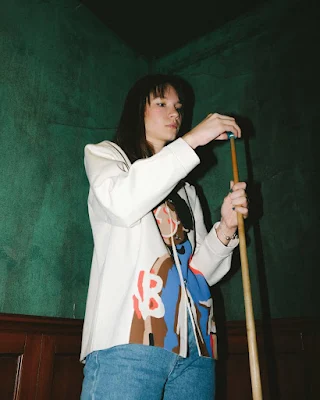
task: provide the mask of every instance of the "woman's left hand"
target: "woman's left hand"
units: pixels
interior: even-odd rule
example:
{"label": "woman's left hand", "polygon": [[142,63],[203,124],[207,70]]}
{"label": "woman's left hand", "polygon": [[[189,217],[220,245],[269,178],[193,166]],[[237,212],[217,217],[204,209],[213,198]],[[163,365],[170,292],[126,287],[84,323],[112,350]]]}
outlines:
{"label": "woman's left hand", "polygon": [[235,232],[238,226],[237,213],[241,213],[245,220],[248,216],[248,199],[246,193],[246,186],[247,186],[245,182],[239,182],[235,184],[232,180],[230,183],[230,191],[224,199],[221,209],[221,228],[229,235],[232,231]]}

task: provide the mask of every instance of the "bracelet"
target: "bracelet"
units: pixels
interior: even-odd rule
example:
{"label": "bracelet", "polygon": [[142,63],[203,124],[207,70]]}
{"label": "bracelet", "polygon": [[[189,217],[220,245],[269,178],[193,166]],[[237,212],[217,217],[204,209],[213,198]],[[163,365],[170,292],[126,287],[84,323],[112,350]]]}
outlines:
{"label": "bracelet", "polygon": [[219,224],[219,227],[218,227],[221,233],[224,237],[225,239],[231,241],[229,240],[237,239],[238,237],[237,232],[236,230],[232,236],[230,236],[226,235],[221,228]]}

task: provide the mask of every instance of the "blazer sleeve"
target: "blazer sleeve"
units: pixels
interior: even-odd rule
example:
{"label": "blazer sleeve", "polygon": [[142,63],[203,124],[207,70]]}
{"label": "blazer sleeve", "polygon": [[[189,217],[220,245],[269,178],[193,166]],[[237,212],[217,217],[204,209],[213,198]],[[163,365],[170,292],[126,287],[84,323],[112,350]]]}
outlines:
{"label": "blazer sleeve", "polygon": [[195,252],[190,263],[192,267],[200,271],[205,277],[209,285],[212,286],[223,278],[227,273],[230,270],[233,251],[237,246],[239,242],[239,239],[234,239],[229,242],[228,246],[226,246],[217,238],[216,229],[219,226],[220,222],[216,222],[208,234],[205,225],[202,210],[198,196],[194,193],[194,212],[196,235],[196,243]]}
{"label": "blazer sleeve", "polygon": [[103,216],[108,223],[119,226],[129,227],[134,225],[168,195],[178,182],[188,174],[200,161],[195,152],[183,139],[179,138],[165,147],[158,153],[148,158],[136,161],[128,169],[124,163],[125,158],[115,152],[114,147],[107,140],[96,145],[90,144],[85,146],[84,163],[90,186],[89,203],[93,209],[99,207],[99,214]]}

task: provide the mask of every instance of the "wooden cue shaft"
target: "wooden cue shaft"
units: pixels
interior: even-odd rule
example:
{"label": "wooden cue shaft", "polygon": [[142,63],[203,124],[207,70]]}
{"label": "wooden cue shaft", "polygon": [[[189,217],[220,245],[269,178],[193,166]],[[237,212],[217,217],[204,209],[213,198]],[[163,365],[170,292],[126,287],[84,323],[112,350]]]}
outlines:
{"label": "wooden cue shaft", "polygon": [[[249,356],[249,360],[251,380],[253,400],[262,400],[262,393],[260,372],[256,336],[255,324],[254,319],[252,301],[251,288],[247,252],[245,231],[243,215],[237,212],[238,226],[239,244],[241,265],[243,285],[244,298],[246,321],[247,333]],[[230,136],[231,153],[234,184],[235,183],[239,182],[239,178],[235,142],[234,136]]]}

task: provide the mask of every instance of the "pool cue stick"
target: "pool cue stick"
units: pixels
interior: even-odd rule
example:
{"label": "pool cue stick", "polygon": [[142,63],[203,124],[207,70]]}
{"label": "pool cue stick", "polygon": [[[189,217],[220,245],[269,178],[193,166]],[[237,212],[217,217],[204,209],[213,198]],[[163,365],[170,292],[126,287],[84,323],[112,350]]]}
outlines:
{"label": "pool cue stick", "polygon": [[[251,289],[249,272],[244,221],[243,215],[237,212],[239,242],[241,266],[243,286],[246,321],[250,371],[253,400],[262,400],[262,393],[259,363],[256,336],[254,317],[253,311]],[[227,132],[230,141],[233,175],[234,184],[239,182],[239,177],[235,141],[235,137],[232,132]]]}

